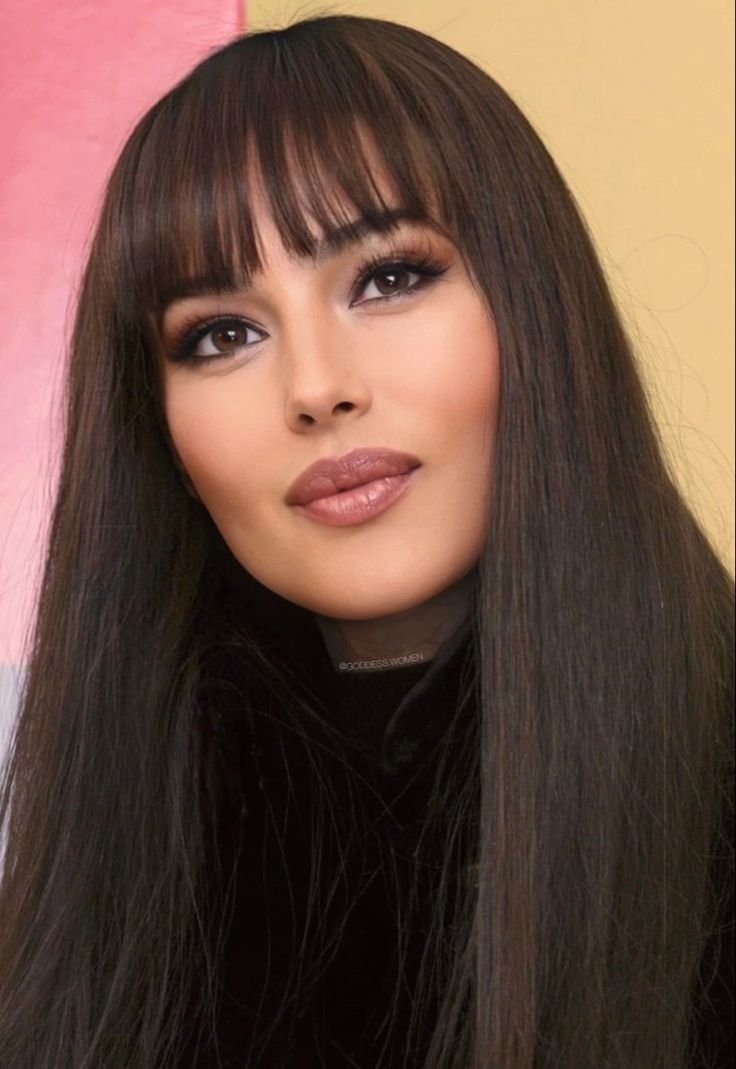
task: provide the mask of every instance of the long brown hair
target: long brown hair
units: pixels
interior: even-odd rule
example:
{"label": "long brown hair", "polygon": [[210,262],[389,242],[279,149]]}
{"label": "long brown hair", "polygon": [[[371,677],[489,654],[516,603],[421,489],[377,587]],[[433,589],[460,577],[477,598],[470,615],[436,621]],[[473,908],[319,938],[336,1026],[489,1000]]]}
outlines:
{"label": "long brown hair", "polygon": [[[175,293],[234,288],[260,265],[245,163],[258,161],[282,241],[301,255],[314,248],[307,214],[325,230],[347,221],[345,202],[368,218],[386,209],[366,155],[365,131],[379,150],[399,205],[421,218],[436,213],[453,237],[496,322],[501,364],[501,397],[488,539],[478,566],[473,630],[477,742],[437,785],[453,817],[416,1001],[417,1027],[436,998],[424,1069],[684,1069],[699,1022],[692,1014],[700,964],[718,921],[724,881],[712,858],[728,852],[734,583],[685,503],[668,468],[627,337],[578,207],[539,137],[499,85],[470,61],[419,31],[375,19],[330,15],[238,38],[205,60],[145,115],[129,138],[110,180],[79,297],[68,375],[64,454],[24,692],[1,797],[7,838],[0,906],[0,1062],[8,1069],[175,1066],[193,989],[213,1013],[222,890],[206,865],[211,815],[190,803],[204,783],[200,709],[211,652],[228,639],[217,603],[216,532],[201,506],[186,493],[166,438],[157,368],[158,315]],[[464,840],[479,877],[456,902],[447,890]],[[245,627],[245,662],[263,675],[265,659]],[[412,1064],[410,1035],[385,1065]]]}

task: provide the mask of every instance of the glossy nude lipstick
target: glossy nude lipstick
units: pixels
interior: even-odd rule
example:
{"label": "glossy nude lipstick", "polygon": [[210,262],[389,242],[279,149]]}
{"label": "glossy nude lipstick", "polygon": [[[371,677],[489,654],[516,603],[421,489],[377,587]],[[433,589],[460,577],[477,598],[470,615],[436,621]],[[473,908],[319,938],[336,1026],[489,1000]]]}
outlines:
{"label": "glossy nude lipstick", "polygon": [[402,496],[410,485],[420,462],[416,457],[384,448],[358,448],[342,457],[321,459],[308,467],[293,483],[286,496],[286,502],[317,521],[333,526],[348,526],[364,522],[383,512]]}

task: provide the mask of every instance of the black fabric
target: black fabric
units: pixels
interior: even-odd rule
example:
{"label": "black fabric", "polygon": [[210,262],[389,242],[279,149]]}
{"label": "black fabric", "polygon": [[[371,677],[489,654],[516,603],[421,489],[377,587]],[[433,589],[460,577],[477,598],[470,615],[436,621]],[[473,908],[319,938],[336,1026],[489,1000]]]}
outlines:
{"label": "black fabric", "polygon": [[[222,975],[224,991],[217,1052],[205,1051],[196,1065],[267,1069],[368,1069],[394,1066],[391,1043],[404,1038],[412,1007],[412,994],[427,937],[421,912],[433,890],[432,843],[423,856],[426,878],[417,887],[417,912],[412,919],[403,980],[397,970],[400,922],[396,893],[418,872],[413,853],[424,826],[439,755],[460,744],[458,723],[472,729],[472,711],[451,725],[460,687],[467,688],[473,669],[470,631],[466,625],[429,661],[381,671],[342,674],[332,666],[316,626],[297,614],[293,629],[263,631],[303,692],[321,711],[325,724],[297,725],[284,714],[277,698],[261,703],[235,743],[232,724],[222,730],[223,778],[229,777],[233,806],[221,849],[235,853],[233,894]],[[692,1069],[733,1069],[733,934],[706,953],[711,1005],[703,1010],[700,1050]],[[320,753],[320,775],[332,793],[337,825],[326,837],[317,868],[328,877],[320,887],[310,886],[314,845],[310,838],[313,776],[309,754]],[[301,946],[309,897],[314,896],[322,932],[304,947],[302,972],[293,968]],[[393,1029],[387,1030],[384,1016],[398,983],[398,1011]],[[412,1064],[421,1065],[430,1030],[426,1027],[418,1040]],[[330,895],[329,880],[340,872],[340,842],[348,860]],[[324,961],[316,960],[319,946],[325,951]]]}
{"label": "black fabric", "polygon": [[[276,708],[259,717],[244,759],[252,759],[258,775],[244,773],[251,786],[237,872],[237,889],[224,969],[225,994],[219,1039],[223,1066],[256,1065],[265,1069],[305,1069],[355,1066],[365,1069],[395,1065],[384,1046],[383,1017],[399,978],[397,956],[399,943],[396,886],[406,886],[415,871],[412,860],[432,786],[438,746],[446,739],[462,676],[470,663],[469,627],[462,628],[431,660],[380,672],[339,673],[330,662],[318,633],[300,635],[299,675],[305,693],[321,697],[325,712],[345,743],[334,755],[330,748],[334,736],[315,730],[311,739],[324,742],[324,774],[336,796],[334,808],[343,823],[327,843],[320,867],[329,878],[339,872],[341,860],[337,839],[346,851],[347,866],[329,901],[329,887],[316,888],[325,932],[311,947],[328,944],[327,954],[337,951],[318,976],[310,976],[309,958],[297,997],[283,1011],[282,1004],[305,922],[311,862],[309,834],[312,778],[304,744]],[[425,938],[420,924],[411,932],[395,1030],[402,1034],[411,1008],[411,993]],[[416,892],[420,903],[431,890],[431,871]],[[269,1038],[267,1032],[280,1013],[280,1021]],[[328,940],[340,936],[331,949]]]}

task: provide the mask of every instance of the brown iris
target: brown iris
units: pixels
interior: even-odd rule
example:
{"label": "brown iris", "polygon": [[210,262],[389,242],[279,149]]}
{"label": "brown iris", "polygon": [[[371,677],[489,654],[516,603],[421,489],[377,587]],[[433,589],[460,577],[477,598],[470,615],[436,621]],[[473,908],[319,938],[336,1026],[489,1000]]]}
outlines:
{"label": "brown iris", "polygon": [[[401,290],[400,280],[404,279],[408,287],[410,271],[400,268],[385,270],[379,273],[375,274],[374,279],[377,289],[384,295],[389,295],[397,290]],[[388,283],[385,294],[382,289],[382,282],[386,280],[393,280]]]}
{"label": "brown iris", "polygon": [[238,348],[246,344],[247,338],[247,329],[245,326],[233,325],[228,325],[215,328],[211,331],[211,336],[214,347],[219,351],[225,353]]}

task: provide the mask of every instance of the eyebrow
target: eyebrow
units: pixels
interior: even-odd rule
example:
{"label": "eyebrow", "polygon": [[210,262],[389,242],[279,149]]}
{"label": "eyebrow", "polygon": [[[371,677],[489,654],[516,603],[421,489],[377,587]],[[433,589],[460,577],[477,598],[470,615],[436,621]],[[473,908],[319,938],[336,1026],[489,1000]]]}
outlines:
{"label": "eyebrow", "polygon": [[[330,227],[316,243],[312,253],[295,254],[296,260],[310,260],[317,266],[347,250],[359,244],[369,236],[389,233],[405,222],[417,224],[427,227],[446,238],[450,236],[444,227],[425,213],[399,208],[361,216],[346,223]],[[173,293],[169,294],[160,306],[162,311],[172,304],[187,299],[223,293],[227,294],[236,293],[252,286],[252,277],[240,285],[236,279],[228,286],[214,285],[211,277],[201,276],[180,282]]]}
{"label": "eyebrow", "polygon": [[363,241],[368,235],[388,233],[403,222],[411,222],[428,226],[440,233],[447,233],[434,220],[424,213],[399,208],[362,216],[345,224],[329,229],[318,242],[314,251],[309,257],[316,265]]}

